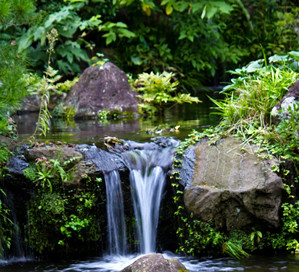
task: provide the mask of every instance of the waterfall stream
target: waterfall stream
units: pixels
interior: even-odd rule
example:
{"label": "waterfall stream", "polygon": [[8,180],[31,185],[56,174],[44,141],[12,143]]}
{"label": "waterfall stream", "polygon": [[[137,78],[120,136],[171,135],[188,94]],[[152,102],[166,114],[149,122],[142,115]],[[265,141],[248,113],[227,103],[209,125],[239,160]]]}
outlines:
{"label": "waterfall stream", "polygon": [[111,172],[106,174],[105,173],[106,195],[107,199],[107,203],[108,239],[109,251],[110,255],[125,255],[127,252],[127,245],[126,230],[124,208],[122,191],[120,177],[118,171],[115,170]]}
{"label": "waterfall stream", "polygon": [[133,204],[136,221],[137,234],[140,245],[140,253],[146,253],[155,252],[156,238],[159,216],[159,210],[165,183],[165,173],[161,167],[153,165],[153,151],[141,150],[143,151],[137,151],[130,153],[131,157],[135,163],[136,168],[131,170],[130,177],[132,200],[133,198]]}
{"label": "waterfall stream", "polygon": [[156,252],[156,241],[160,206],[163,195],[166,179],[166,174],[172,162],[172,154],[175,147],[171,146],[170,147],[160,148],[153,148],[129,151],[122,154],[124,160],[130,171],[130,176],[131,192],[134,210],[134,214],[136,222],[136,232],[139,243],[139,253],[143,254],[147,253]]}
{"label": "waterfall stream", "polygon": [[[172,163],[172,156],[174,149],[173,145],[162,148],[159,145],[151,144],[142,149],[139,145],[126,151],[121,154],[124,163],[128,168],[130,172],[130,184],[131,194],[134,211],[136,230],[136,239],[138,242],[138,252],[142,254],[156,252],[156,241],[160,206],[163,195],[166,179],[166,175]],[[110,255],[123,255],[127,253],[126,232],[125,218],[121,182],[118,171],[114,170],[105,175],[106,191],[107,198],[108,240],[109,251]]]}

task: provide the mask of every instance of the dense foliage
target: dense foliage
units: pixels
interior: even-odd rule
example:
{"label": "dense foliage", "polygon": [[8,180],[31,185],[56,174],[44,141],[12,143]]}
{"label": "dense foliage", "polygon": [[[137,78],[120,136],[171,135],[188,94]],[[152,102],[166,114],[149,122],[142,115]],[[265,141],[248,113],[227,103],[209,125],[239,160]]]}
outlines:
{"label": "dense foliage", "polygon": [[176,72],[182,77],[181,82],[192,87],[202,84],[210,83],[213,76],[219,72],[222,77],[224,70],[239,63],[261,57],[263,47],[269,55],[286,52],[298,47],[298,35],[296,28],[296,16],[298,9],[294,1],[258,1],[224,0],[220,1],[170,0],[156,1],[142,0],[138,1],[126,0],[105,1],[101,0],[66,0],[38,1],[26,0],[18,1],[1,1],[0,10],[0,19],[3,24],[0,28],[0,41],[8,44],[13,41],[18,48],[18,53],[25,52],[28,56],[31,67],[42,72],[47,61],[47,33],[55,28],[59,35],[53,58],[54,68],[68,76],[72,76],[78,73],[87,66],[91,58],[100,54],[114,62],[127,72],[139,73],[149,71],[161,72],[165,70]]}
{"label": "dense foliage", "polygon": [[93,245],[93,254],[98,248],[99,241],[102,237],[102,216],[103,202],[101,190],[101,178],[93,179],[88,176],[82,184],[72,184],[73,172],[72,164],[79,158],[75,157],[63,162],[57,153],[57,159],[38,158],[35,164],[30,165],[24,172],[25,176],[33,182],[34,186],[34,194],[29,203],[28,213],[29,219],[26,227],[28,235],[27,241],[31,249],[37,253],[55,255],[62,254],[67,255],[70,247],[73,254],[85,253],[81,250],[84,244],[84,249],[90,243],[97,241]]}

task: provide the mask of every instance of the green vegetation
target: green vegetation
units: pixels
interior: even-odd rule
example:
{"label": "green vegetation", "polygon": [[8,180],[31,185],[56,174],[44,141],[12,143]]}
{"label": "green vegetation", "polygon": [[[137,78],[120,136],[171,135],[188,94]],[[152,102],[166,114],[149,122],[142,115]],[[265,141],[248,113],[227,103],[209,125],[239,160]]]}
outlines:
{"label": "green vegetation", "polygon": [[182,93],[177,93],[177,87],[180,83],[177,81],[172,82],[172,80],[175,76],[175,74],[164,71],[162,74],[156,73],[151,72],[150,74],[146,73],[139,74],[137,79],[133,85],[137,87],[136,89],[137,91],[143,93],[138,97],[141,98],[141,103],[138,104],[140,111],[147,114],[151,116],[158,113],[161,114],[166,105],[170,103],[179,103],[177,104],[186,103],[196,103],[200,102],[197,97],[191,97],[190,94]]}
{"label": "green vegetation", "polygon": [[[137,79],[134,83],[141,99],[140,108],[145,115],[161,114],[168,104],[199,102],[187,92],[204,85],[217,84],[228,77],[225,71],[231,69],[235,79],[222,91],[226,98],[221,101],[213,99],[223,120],[218,126],[200,133],[195,131],[185,140],[177,151],[175,167],[179,168],[184,148],[207,136],[212,142],[231,134],[260,147],[260,156],[276,157],[280,160],[281,168],[276,170],[283,177],[289,198],[282,206],[282,217],[283,225],[279,233],[263,233],[257,230],[247,233],[222,233],[215,229],[212,222],[204,223],[187,214],[182,205],[182,190],[178,184],[179,174],[176,169],[172,175],[175,194],[174,201],[178,208],[175,215],[178,219],[179,250],[194,255],[222,251],[237,257],[245,256],[247,252],[268,248],[298,252],[299,248],[298,235],[299,205],[294,190],[293,176],[298,177],[298,105],[289,110],[289,118],[274,124],[271,119],[270,111],[286,92],[288,87],[298,79],[298,9],[296,1],[186,0],[139,1],[127,0],[35,0],[0,0],[0,136],[16,137],[15,128],[10,117],[18,108],[22,99],[29,94],[38,94],[41,99],[40,113],[35,133],[47,134],[51,115],[48,106],[51,93],[67,92],[75,82],[78,75],[89,65],[101,65],[110,60]],[[84,185],[65,185],[71,181],[72,173],[67,161],[42,159],[25,171],[28,179],[32,180],[35,193],[29,204],[28,242],[35,252],[48,253],[57,249],[67,249],[70,245],[99,240],[101,227],[96,217],[102,201],[97,193],[101,187],[99,182],[86,178]],[[9,210],[4,203],[5,191],[0,186],[0,256],[5,248],[9,248],[12,235],[12,224]],[[0,143],[0,180],[4,178],[5,166],[11,154],[8,148]],[[70,121],[74,115],[74,108],[60,106],[52,114]],[[105,123],[112,115],[105,110],[99,114],[100,121]],[[259,59],[240,69],[233,70],[255,59]],[[182,91],[177,89],[180,81]],[[287,168],[291,161],[292,169]]]}
{"label": "green vegetation", "polygon": [[9,44],[12,40],[16,44],[19,53],[23,52],[29,56],[28,61],[32,68],[42,74],[47,58],[47,35],[52,29],[56,29],[59,35],[55,55],[53,55],[53,68],[63,74],[65,78],[74,76],[90,63],[90,59],[99,56],[102,60],[109,59],[126,71],[136,75],[145,71],[163,72],[164,70],[176,72],[182,84],[192,88],[211,81],[212,77],[217,74],[223,77],[223,70],[235,67],[238,63],[242,63],[261,57],[261,48],[266,49],[268,56],[297,49],[298,37],[296,30],[296,16],[298,9],[295,1],[254,1],[226,0],[216,1],[174,0],[152,1],[113,0],[108,2],[101,0],[65,0],[39,1],[25,0],[19,1],[1,1],[0,16],[1,25],[0,30],[0,41]]}
{"label": "green vegetation", "polygon": [[[246,257],[248,252],[253,252],[257,250],[280,250],[292,252],[299,252],[299,231],[298,227],[299,213],[299,203],[293,189],[298,182],[299,166],[298,154],[299,140],[298,136],[299,126],[299,105],[289,108],[287,117],[274,124],[271,119],[271,110],[286,93],[289,86],[299,79],[298,66],[298,52],[293,51],[283,56],[274,56],[266,59],[253,62],[242,68],[231,72],[239,77],[232,80],[232,84],[224,88],[225,99],[221,101],[212,99],[217,106],[217,112],[223,118],[219,125],[201,132],[193,131],[177,150],[174,162],[175,169],[172,174],[173,183],[172,184],[175,189],[174,201],[178,207],[175,215],[179,220],[177,233],[181,238],[179,242],[179,251],[199,255],[210,251],[222,245],[223,252],[237,258]],[[179,181],[179,170],[184,150],[189,146],[205,138],[209,139],[211,144],[228,135],[233,135],[247,142],[257,145],[259,149],[258,155],[263,158],[275,158],[279,159],[281,167],[274,168],[283,179],[288,197],[287,201],[282,204],[282,226],[279,232],[264,233],[254,229],[249,233],[238,231],[230,233],[219,232],[213,228],[212,222],[208,223],[201,222],[185,211],[183,206],[182,199],[183,192],[180,188]],[[197,225],[205,225],[199,228]]]}
{"label": "green vegetation", "polygon": [[29,166],[24,172],[25,176],[33,182],[34,186],[34,194],[29,203],[28,216],[29,214],[29,221],[26,227],[28,231],[27,241],[31,249],[40,254],[53,254],[62,253],[67,254],[69,247],[74,246],[73,253],[76,249],[79,253],[81,246],[90,242],[98,241],[101,237],[101,224],[99,214],[101,214],[101,205],[102,201],[100,191],[102,190],[100,178],[93,180],[88,176],[82,184],[72,184],[73,170],[72,165],[78,158],[75,157],[62,163],[60,159],[49,159],[44,158],[38,158],[36,163]]}

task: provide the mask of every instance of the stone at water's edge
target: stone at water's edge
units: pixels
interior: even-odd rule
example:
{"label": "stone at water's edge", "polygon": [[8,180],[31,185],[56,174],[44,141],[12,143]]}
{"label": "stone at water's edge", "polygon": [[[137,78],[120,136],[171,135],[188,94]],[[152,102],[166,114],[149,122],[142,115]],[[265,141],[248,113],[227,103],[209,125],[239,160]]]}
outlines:
{"label": "stone at water's edge", "polygon": [[253,146],[243,145],[242,142],[233,138],[226,138],[216,145],[211,146],[206,142],[199,143],[195,148],[195,159],[193,179],[189,185],[185,188],[184,197],[185,204],[188,210],[192,212],[200,219],[207,222],[210,220],[214,221],[217,228],[230,230],[251,228],[253,226],[262,228],[267,227],[276,227],[280,226],[279,213],[282,195],[284,188],[281,178],[271,170],[271,166],[269,161],[261,161],[254,153]]}
{"label": "stone at water's edge", "polygon": [[65,100],[65,105],[74,107],[75,111],[75,117],[91,117],[96,116],[100,111],[104,110],[134,113],[138,112],[137,103],[138,105],[138,99],[135,92],[130,88],[126,74],[111,62],[108,62],[101,66],[92,66],[86,69],[80,77],[78,82],[75,84]]}
{"label": "stone at water's edge", "polygon": [[298,105],[299,101],[299,81],[297,81],[289,87],[288,92],[281,100],[272,110],[271,112],[272,120],[273,121],[277,123],[283,119],[284,119],[288,118],[289,113],[288,108],[294,109],[296,102]]}
{"label": "stone at water's edge", "polygon": [[186,268],[179,260],[175,258],[169,259],[165,259],[162,254],[149,254],[143,256],[139,258],[134,262],[130,265],[122,270],[120,271],[123,272],[175,272],[189,272]]}

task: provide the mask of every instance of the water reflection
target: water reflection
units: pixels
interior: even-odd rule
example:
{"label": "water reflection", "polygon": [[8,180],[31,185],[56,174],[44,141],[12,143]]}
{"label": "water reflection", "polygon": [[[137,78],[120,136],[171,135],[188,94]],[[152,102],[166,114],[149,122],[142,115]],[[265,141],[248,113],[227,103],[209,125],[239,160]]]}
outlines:
{"label": "water reflection", "polygon": [[[116,121],[102,122],[95,120],[78,120],[74,121],[52,120],[51,129],[47,138],[50,141],[59,141],[71,143],[86,143],[88,144],[102,142],[105,136],[112,136],[128,140],[132,140],[142,142],[148,141],[151,137],[163,135],[176,137],[183,140],[193,129],[202,130],[204,127],[217,124],[219,119],[218,116],[211,114],[211,110],[212,102],[202,96],[203,103],[197,104],[188,104],[172,106],[166,110],[164,115],[149,119],[140,119],[129,120],[121,119]],[[38,116],[37,112],[20,115],[15,115],[14,120],[16,121],[20,138],[25,139],[29,137],[34,132]],[[174,131],[173,127],[179,128]]]}
{"label": "water reflection", "polygon": [[[239,260],[228,258],[203,258],[199,259],[187,258],[182,258],[178,257],[183,264],[185,265],[189,272],[208,272],[229,271],[233,272],[237,271],[252,272],[282,271],[291,272],[295,272],[299,271],[299,257],[295,255],[290,256],[278,256],[274,257],[266,256],[253,256],[247,259]],[[101,258],[89,259],[90,260],[56,263],[43,263],[25,262],[13,263],[4,265],[0,263],[0,272],[20,272],[18,271],[26,272],[70,272],[115,272],[119,271],[141,256],[131,255],[127,256],[105,256]],[[162,254],[167,258],[177,257],[173,254],[168,252],[169,253]]]}

